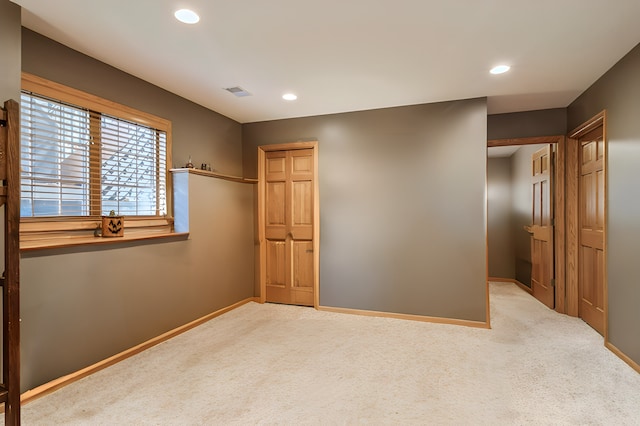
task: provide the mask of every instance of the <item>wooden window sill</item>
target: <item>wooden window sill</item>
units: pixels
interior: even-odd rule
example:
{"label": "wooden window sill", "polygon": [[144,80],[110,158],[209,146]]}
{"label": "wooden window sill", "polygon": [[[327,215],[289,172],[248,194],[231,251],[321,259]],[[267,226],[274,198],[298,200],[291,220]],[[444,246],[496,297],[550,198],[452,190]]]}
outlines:
{"label": "wooden window sill", "polygon": [[39,250],[58,248],[73,247],[88,245],[110,245],[126,243],[136,241],[158,240],[162,239],[181,238],[189,237],[189,232],[166,232],[140,231],[128,233],[125,230],[125,235],[121,237],[81,236],[60,236],[47,239],[42,239],[20,242],[20,252],[27,252]]}
{"label": "wooden window sill", "polygon": [[173,217],[125,217],[125,226],[124,237],[104,237],[95,235],[96,230],[101,226],[100,218],[87,217],[85,218],[53,218],[41,219],[23,218],[20,224],[20,251],[25,252],[45,249],[91,245],[111,245],[137,241],[152,240],[183,237],[188,236],[188,232],[175,232],[173,225]]}

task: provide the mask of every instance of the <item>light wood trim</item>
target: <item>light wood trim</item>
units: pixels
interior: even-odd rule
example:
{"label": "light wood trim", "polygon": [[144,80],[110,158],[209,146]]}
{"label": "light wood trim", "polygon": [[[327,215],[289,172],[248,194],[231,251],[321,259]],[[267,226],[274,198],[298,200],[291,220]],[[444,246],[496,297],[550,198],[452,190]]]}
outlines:
{"label": "light wood trim", "polygon": [[198,175],[231,181],[239,183],[254,184],[258,183],[257,179],[234,176],[215,172],[192,168],[174,168],[169,171],[174,174],[181,173],[186,173]]}
{"label": "light wood trim", "polygon": [[101,170],[102,158],[101,148],[102,142],[102,134],[101,130],[100,116],[95,114],[90,114],[90,134],[92,139],[89,145],[89,199],[90,215],[95,215],[97,216],[102,214],[102,173],[94,173],[94,167]]}
{"label": "light wood trim", "polygon": [[21,404],[23,405],[53,392],[63,387],[135,355],[179,335],[204,323],[212,319],[250,302],[257,302],[256,298],[252,297],[243,300],[224,308],[218,310],[160,335],[99,362],[73,373],[64,376],[25,392],[21,396]]}
{"label": "light wood trim", "polygon": [[258,218],[258,233],[259,255],[259,262],[258,271],[259,279],[260,303],[266,303],[266,274],[263,272],[266,271],[266,242],[265,238],[266,230],[265,218],[266,206],[265,202],[266,194],[266,183],[264,178],[265,174],[265,164],[266,154],[264,149],[258,148],[258,175],[259,179],[257,199],[258,199],[258,210],[257,214]]}
{"label": "light wood trim", "polygon": [[388,318],[434,323],[454,325],[488,329],[491,327],[486,322],[436,317],[407,314],[385,312],[336,307],[318,306],[317,309],[322,311],[345,314]]}
{"label": "light wood trim", "polygon": [[496,139],[488,140],[487,147],[497,147],[508,146],[521,145],[544,144],[553,144],[558,142],[564,138],[560,135],[558,136],[544,136],[540,137],[518,138],[500,139]]}
{"label": "light wood trim", "polygon": [[125,217],[125,225],[126,229],[124,237],[112,238],[103,238],[94,234],[101,226],[101,216],[93,217],[74,218],[56,217],[43,219],[23,218],[21,223],[20,236],[20,248],[21,252],[52,248],[71,247],[85,245],[98,245],[111,244],[132,241],[150,240],[185,236],[189,233],[174,233],[173,228],[173,218],[168,217],[140,216]]}
{"label": "light wood trim", "polygon": [[20,244],[20,253],[48,249],[72,247],[91,245],[111,245],[139,241],[146,241],[168,239],[174,238],[177,239],[186,239],[190,233],[182,233],[159,231],[153,231],[148,229],[137,233],[125,232],[125,236],[114,238],[106,238],[91,236],[60,236],[51,238],[47,240],[40,240],[22,241]]}
{"label": "light wood trim", "polygon": [[608,311],[609,311],[608,298],[608,263],[607,259],[608,249],[608,225],[608,207],[609,203],[608,190],[609,186],[608,177],[608,145],[607,128],[606,109],[598,115],[602,115],[603,137],[603,157],[602,161],[603,165],[604,183],[604,193],[603,200],[604,204],[603,215],[603,254],[604,258],[603,273],[603,291],[604,327],[604,339],[605,343],[609,342]]}
{"label": "light wood trim", "polygon": [[576,318],[579,314],[579,292],[578,283],[579,271],[578,267],[579,249],[579,214],[578,203],[579,181],[579,144],[577,139],[572,138],[568,138],[566,150],[566,302],[565,313]]}
{"label": "light wood trim", "polygon": [[[489,278],[489,259],[488,236],[488,199],[487,190],[485,189],[485,209],[486,213],[485,222],[485,268],[486,272],[485,291],[485,311],[486,309],[485,319],[487,326],[487,328],[491,328],[491,324],[490,319],[491,318],[490,311],[491,311],[490,306]],[[488,173],[486,173],[485,184],[485,188],[489,188],[488,187]]]}
{"label": "light wood trim", "polygon": [[314,159],[314,223],[313,227],[314,273],[314,308],[319,309],[319,305],[320,233],[320,200],[319,196],[318,141],[302,141],[298,142],[258,146],[258,233],[259,255],[259,275],[260,303],[266,303],[266,275],[261,271],[266,271],[266,253],[264,216],[266,209],[265,202],[265,198],[266,185],[264,177],[265,172],[264,167],[266,152],[277,151],[285,151],[303,149],[313,149]]}
{"label": "light wood trim", "polygon": [[[171,129],[171,121],[146,112],[142,111],[87,93],[83,91],[66,86],[26,72],[22,72],[22,80],[21,85],[22,89],[28,91],[100,112],[104,113],[135,122],[140,124],[169,132]],[[167,152],[171,151],[169,145]]]}
{"label": "light wood trim", "polygon": [[172,150],[172,122],[169,121],[167,130],[165,128],[166,134],[166,178],[166,203],[167,215],[172,216],[173,214],[173,179],[170,177],[171,175],[170,171],[173,163]]}
{"label": "light wood trim", "polygon": [[566,140],[563,136],[557,145],[554,158],[555,162],[555,175],[554,196],[555,209],[554,224],[555,236],[554,234],[555,248],[555,277],[556,281],[555,292],[555,310],[560,313],[566,313],[566,204]]}
{"label": "light wood trim", "polygon": [[320,249],[320,208],[319,185],[319,161],[318,144],[316,141],[313,146],[314,164],[314,214],[313,237],[314,263],[314,308],[318,309],[320,298],[319,291]]}
{"label": "light wood trim", "polygon": [[318,142],[314,140],[312,141],[301,141],[288,143],[265,145],[261,146],[258,148],[266,152],[273,151],[282,151],[302,149],[312,149],[317,147]]}
{"label": "light wood trim", "polygon": [[590,119],[580,125],[573,130],[569,133],[569,137],[573,139],[578,139],[591,131],[602,124],[603,126],[603,131],[606,129],[604,129],[606,114],[606,110],[603,110]]}
{"label": "light wood trim", "polygon": [[[21,222],[21,231],[23,234],[52,231],[50,232],[63,231],[95,230],[101,226],[101,215],[94,217],[70,218],[58,217],[49,217],[41,219],[27,218],[23,218]],[[169,217],[141,216],[125,216],[126,224],[126,228],[135,228],[161,226],[171,226],[173,223],[173,218]]]}
{"label": "light wood trim", "polygon": [[532,295],[533,295],[533,290],[516,279],[508,278],[490,277],[489,276],[488,281],[493,282],[504,282],[516,284],[519,287],[528,293]]}
{"label": "light wood trim", "polygon": [[621,359],[637,372],[640,373],[640,364],[637,363],[623,352],[610,342],[605,340],[605,347],[608,349]]}

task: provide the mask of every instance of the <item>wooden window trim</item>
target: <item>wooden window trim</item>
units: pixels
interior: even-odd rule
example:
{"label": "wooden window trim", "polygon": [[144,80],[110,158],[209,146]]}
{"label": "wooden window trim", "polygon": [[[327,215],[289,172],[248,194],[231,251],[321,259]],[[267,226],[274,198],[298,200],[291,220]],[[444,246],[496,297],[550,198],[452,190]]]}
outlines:
{"label": "wooden window trim", "polygon": [[158,239],[182,236],[188,236],[188,233],[174,233],[173,217],[138,216],[136,217],[125,217],[125,233],[123,237],[113,238],[104,238],[96,236],[96,232],[101,226],[101,217],[54,218],[50,217],[45,219],[23,218],[20,225],[20,248],[21,252],[45,249],[89,245],[98,245],[124,243],[133,241]]}
{"label": "wooden window trim", "polygon": [[58,83],[24,72],[22,74],[22,89],[65,102],[83,107],[120,118],[168,132],[171,130],[171,121],[103,98]]}
{"label": "wooden window trim", "polygon": [[169,120],[63,85],[29,73],[22,72],[21,89],[65,102],[166,132],[166,194],[167,216],[126,216],[125,236],[121,238],[107,238],[97,237],[93,234],[100,225],[100,216],[93,212],[91,216],[75,217],[45,217],[41,218],[23,217],[20,222],[20,251],[27,251],[70,246],[111,244],[125,242],[182,236],[186,233],[174,233],[172,211],[172,180],[169,172],[172,161],[172,124]]}

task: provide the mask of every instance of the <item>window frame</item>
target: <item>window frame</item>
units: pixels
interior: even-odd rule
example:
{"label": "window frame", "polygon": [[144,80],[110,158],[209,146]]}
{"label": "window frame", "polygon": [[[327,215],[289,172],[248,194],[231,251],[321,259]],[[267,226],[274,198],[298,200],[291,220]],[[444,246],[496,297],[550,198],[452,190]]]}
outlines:
{"label": "window frame", "polygon": [[[101,113],[166,132],[166,162],[165,169],[166,205],[167,213],[163,216],[126,216],[126,224],[125,240],[154,238],[167,234],[173,234],[172,199],[172,181],[170,172],[172,161],[172,125],[171,121],[101,97],[28,73],[22,71],[21,89],[30,92]],[[94,232],[100,225],[101,216],[94,211],[88,216],[22,217],[20,217],[21,249],[45,248],[69,245],[70,238],[74,241],[73,245],[88,244],[102,240],[94,237]]]}

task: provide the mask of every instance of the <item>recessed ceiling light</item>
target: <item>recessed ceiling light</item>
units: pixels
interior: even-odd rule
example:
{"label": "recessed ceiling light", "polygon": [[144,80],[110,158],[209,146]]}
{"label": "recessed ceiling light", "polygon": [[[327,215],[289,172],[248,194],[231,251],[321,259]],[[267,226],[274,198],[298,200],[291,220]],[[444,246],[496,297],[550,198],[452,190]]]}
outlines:
{"label": "recessed ceiling light", "polygon": [[187,9],[180,9],[175,12],[174,15],[178,20],[184,23],[189,24],[194,24],[198,22],[199,22],[200,18],[197,13],[191,10]]}
{"label": "recessed ceiling light", "polygon": [[511,66],[505,65],[500,65],[493,67],[490,71],[491,74],[501,74],[506,72],[509,71],[510,67]]}
{"label": "recessed ceiling light", "polygon": [[296,95],[292,93],[288,93],[286,94],[285,94],[281,97],[285,100],[292,101],[297,99],[297,95]]}

